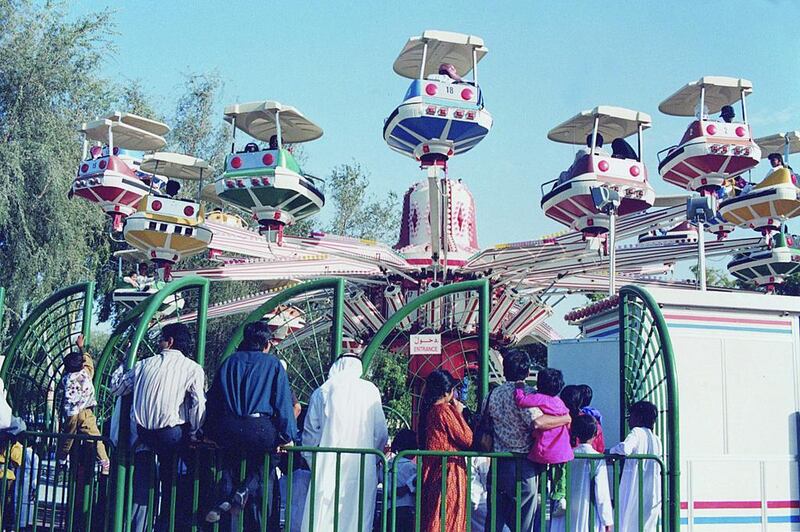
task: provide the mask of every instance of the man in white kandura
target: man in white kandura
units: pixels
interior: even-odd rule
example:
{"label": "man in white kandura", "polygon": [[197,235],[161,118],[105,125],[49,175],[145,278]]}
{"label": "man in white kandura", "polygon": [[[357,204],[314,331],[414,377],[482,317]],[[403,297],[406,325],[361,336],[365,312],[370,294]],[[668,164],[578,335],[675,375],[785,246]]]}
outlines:
{"label": "man in white kandura", "polygon": [[[619,498],[619,532],[632,532],[637,531],[654,532],[657,528],[661,510],[662,497],[661,488],[661,468],[655,460],[642,460],[640,480],[638,470],[638,459],[626,459],[620,483]],[[647,401],[638,401],[629,407],[629,423],[631,430],[625,440],[612,448],[608,453],[626,456],[637,454],[662,456],[662,444],[653,431],[658,415],[657,406]],[[642,506],[643,514],[641,518],[644,525],[643,529],[639,529],[639,484],[641,480]]]}
{"label": "man in white kandura", "polygon": [[[374,384],[361,378],[362,362],[357,355],[349,353],[341,356],[332,364],[327,381],[314,391],[310,398],[303,431],[302,444],[306,446],[383,449],[389,437],[379,391]],[[367,456],[364,462],[364,471],[361,473],[361,455],[342,453],[340,461],[339,496],[338,509],[335,504],[336,468],[337,459],[335,453],[319,453],[316,458],[315,487],[313,492],[309,491],[302,528],[304,532],[309,530],[311,525],[310,498],[314,497],[313,530],[333,530],[334,515],[338,515],[338,531],[343,532],[364,532],[372,530],[377,487],[377,457]],[[359,481],[363,473],[363,514],[362,529],[358,529]],[[313,464],[310,453],[305,457],[308,463]]]}
{"label": "man in white kandura", "polygon": [[[606,463],[602,456],[594,449],[593,443],[597,434],[598,426],[593,416],[586,414],[581,414],[572,419],[570,432],[577,445],[574,449],[575,454],[594,455],[595,459],[577,458],[568,466],[570,481],[568,506],[566,514],[552,516],[549,532],[581,531],[612,532],[614,520]],[[594,504],[594,522],[590,522],[591,508]]]}

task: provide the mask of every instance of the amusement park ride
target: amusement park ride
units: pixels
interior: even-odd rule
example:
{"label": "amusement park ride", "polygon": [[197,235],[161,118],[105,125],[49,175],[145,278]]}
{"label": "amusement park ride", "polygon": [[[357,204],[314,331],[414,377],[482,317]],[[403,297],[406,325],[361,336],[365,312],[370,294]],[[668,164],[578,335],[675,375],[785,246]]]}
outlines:
{"label": "amusement park ride", "polygon": [[[688,83],[658,106],[662,113],[691,120],[677,143],[657,153],[659,177],[681,189],[681,195],[657,197],[645,160],[645,131],[653,127],[653,117],[642,111],[604,104],[579,112],[547,133],[548,140],[575,146],[575,157],[562,163],[560,175],[540,176],[543,214],[565,226],[565,232],[534,240],[483,247],[478,244],[476,203],[466,180],[449,175],[456,156],[476,148],[494,126],[477,76],[489,50],[478,36],[427,30],[406,42],[394,64],[395,73],[412,81],[401,101],[384,122],[383,140],[419,168],[419,176],[404,193],[398,239],[391,244],[317,232],[299,237],[286,229],[324,209],[324,182],[302,170],[291,146],[321,138],[324,131],[296,108],[272,100],[232,104],[223,110],[235,138],[220,173],[199,157],[166,152],[168,125],[121,111],[82,125],[83,156],[68,194],[96,204],[111,217],[110,237],[117,244],[121,283],[112,296],[120,308],[114,328],[96,362],[97,420],[114,425],[111,373],[121,363],[130,369],[137,360],[156,352],[154,337],[164,323],[180,321],[195,324],[194,359],[213,373],[205,357],[208,321],[239,315],[219,325],[229,344],[214,356],[219,361],[239,347],[245,324],[264,318],[270,325],[294,392],[301,403],[324,381],[331,360],[345,351],[361,352],[365,377],[380,383],[383,405],[392,429],[413,425],[424,380],[433,369],[444,368],[462,381],[468,406],[488,394],[490,380],[500,381],[503,348],[547,343],[548,364],[563,370],[565,381],[593,385],[608,441],[624,433],[626,409],[636,400],[652,400],[659,410],[656,433],[664,443],[665,531],[687,524],[752,525],[758,530],[799,523],[796,414],[800,409],[800,299],[767,294],[800,270],[800,241],[787,230],[787,221],[800,215],[800,189],[788,159],[800,150],[798,130],[754,138],[745,101],[754,86],[745,79],[709,76]],[[30,313],[6,347],[0,376],[30,430],[58,431],[63,362],[77,335],[91,336],[95,283],[85,282],[55,292]],[[572,293],[610,296],[564,314],[564,320],[580,328],[580,337],[563,341],[548,323],[557,305]],[[728,258],[727,270],[742,284],[735,290],[716,287],[712,297],[705,290],[705,257]],[[132,486],[125,424],[117,418],[120,435],[115,455],[118,486]],[[208,304],[215,282],[237,282],[253,291],[237,299]],[[700,283],[672,281],[676,263],[698,262]],[[115,492],[114,530],[122,530],[128,491]],[[751,172],[762,159],[770,160],[769,174],[756,181]]]}
{"label": "amusement park ride", "polygon": [[[753,140],[744,100],[753,89],[750,80],[708,76],[689,83],[658,106],[664,114],[694,118],[677,144],[659,152],[659,175],[691,195],[657,199],[643,157],[643,136],[653,120],[644,112],[604,104],[581,112],[548,132],[550,141],[583,146],[559,176],[542,184],[541,206],[547,216],[567,226],[568,232],[537,240],[480,248],[477,241],[475,201],[466,182],[449,176],[451,159],[472,149],[491,131],[493,121],[478,82],[478,66],[489,51],[480,37],[440,31],[426,31],[406,42],[394,64],[394,72],[412,81],[401,102],[386,118],[382,135],[391,149],[416,161],[423,174],[404,194],[400,232],[394,245],[317,232],[303,237],[286,235],[283,228],[322,210],[325,198],[318,179],[304,173],[287,145],[320,139],[323,130],[295,108],[272,100],[229,105],[223,112],[233,131],[251,137],[238,149],[235,141],[222,173],[203,188],[202,181],[213,173],[204,161],[185,155],[157,152],[139,159],[126,151],[153,152],[165,146],[166,125],[122,112],[84,125],[84,156],[73,185],[74,195],[99,204],[113,219],[113,226],[134,249],[156,265],[160,282],[195,274],[213,281],[259,281],[271,289],[321,277],[341,277],[347,280],[344,327],[351,349],[368,341],[397,309],[420,294],[455,281],[489,279],[493,303],[489,323],[491,353],[504,346],[554,340],[558,335],[546,323],[560,297],[570,292],[614,292],[614,284],[634,282],[643,286],[687,286],[658,278],[680,261],[698,260],[698,239],[701,257],[736,254],[727,267],[736,278],[770,290],[800,268],[800,254],[795,239],[786,233],[785,222],[800,213],[796,177],[782,164],[756,185],[741,177],[771,152],[782,152],[786,165],[789,154],[800,150],[797,131]],[[461,378],[477,365],[477,295],[460,293],[400,322],[402,333],[385,346],[393,352],[407,351],[411,333],[434,332],[442,336],[442,354],[409,366],[410,387],[414,389],[433,367],[445,367]],[[288,345],[330,329],[330,315],[289,305],[268,316]],[[166,196],[155,184],[166,179],[201,180],[202,197],[190,200]],[[209,307],[209,318],[251,311],[271,297],[271,291]],[[172,269],[181,259],[207,251],[215,265],[197,269]],[[687,218],[687,198],[709,197],[710,216]],[[741,121],[725,121],[708,116],[741,101]],[[226,205],[251,213],[258,227],[250,228],[236,214],[220,212]],[[727,237],[736,226],[758,232],[738,239]],[[705,244],[697,224],[718,238]],[[214,212],[207,216],[202,202],[218,204]],[[185,320],[193,315],[177,313],[168,319]],[[635,149],[625,140],[636,138]]]}

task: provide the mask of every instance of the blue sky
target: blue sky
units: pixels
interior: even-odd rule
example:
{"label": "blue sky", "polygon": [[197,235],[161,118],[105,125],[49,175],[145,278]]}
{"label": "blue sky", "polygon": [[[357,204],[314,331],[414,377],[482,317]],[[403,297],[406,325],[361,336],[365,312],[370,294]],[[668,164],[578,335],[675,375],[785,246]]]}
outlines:
{"label": "blue sky", "polygon": [[409,82],[393,73],[392,63],[408,37],[430,28],[482,35],[490,52],[480,65],[479,75],[487,107],[496,120],[489,136],[474,150],[451,161],[450,174],[469,183],[477,202],[480,245],[530,239],[562,228],[541,213],[539,184],[552,178],[572,160],[573,148],[546,140],[546,131],[579,111],[600,104],[620,105],[651,113],[655,126],[645,134],[645,155],[658,193],[680,193],[679,189],[659,181],[655,153],[679,140],[687,120],[658,113],[657,104],[685,83],[704,75],[728,75],[752,79],[755,90],[748,103],[756,136],[800,127],[800,59],[789,21],[800,21],[800,2],[755,0],[720,2],[497,2],[466,11],[462,3],[429,1],[415,7],[395,2],[127,2],[75,2],[74,14],[112,8],[116,13],[116,51],[101,68],[109,78],[138,79],[165,110],[171,110],[185,73],[217,71],[225,81],[224,102],[276,99],[296,106],[325,129],[324,137],[307,145],[309,173],[325,177],[334,165],[354,159],[370,170],[375,191],[394,190],[401,193],[421,175],[413,161],[390,151],[380,135],[383,121],[401,100]]}
{"label": "blue sky", "polygon": [[[115,10],[116,50],[100,68],[106,76],[120,80],[139,79],[166,112],[173,108],[184,74],[216,71],[225,80],[224,103],[274,99],[296,106],[325,129],[324,137],[307,145],[308,172],[324,177],[334,165],[356,159],[370,171],[375,193],[393,190],[401,194],[422,175],[413,161],[389,150],[381,136],[383,121],[402,99],[409,81],[394,74],[391,65],[408,37],[427,29],[441,29],[483,36],[490,53],[480,64],[479,77],[487,108],[494,116],[494,130],[473,151],[450,161],[450,177],[462,178],[471,188],[477,202],[479,243],[484,247],[500,242],[527,240],[564,228],[542,215],[540,183],[552,179],[573,160],[573,147],[546,140],[547,130],[580,111],[605,103],[650,112],[655,126],[645,135],[645,159],[658,194],[678,194],[680,190],[659,180],[655,152],[677,142],[686,126],[686,119],[659,114],[657,104],[685,83],[708,74],[749,78],[755,85],[747,104],[755,136],[800,128],[800,58],[794,33],[800,17],[800,2],[788,0],[632,2],[546,1],[474,3],[431,1],[419,3],[361,1],[341,2],[197,2],[75,2],[69,10],[72,15],[107,9]],[[765,165],[757,169],[758,178],[767,171]]]}

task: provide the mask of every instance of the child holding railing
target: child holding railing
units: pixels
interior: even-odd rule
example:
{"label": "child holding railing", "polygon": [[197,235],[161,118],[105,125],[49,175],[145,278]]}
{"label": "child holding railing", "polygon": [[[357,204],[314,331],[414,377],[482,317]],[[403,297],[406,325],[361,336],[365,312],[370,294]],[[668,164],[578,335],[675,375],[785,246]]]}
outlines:
{"label": "child holding railing", "polygon": [[[392,484],[395,483],[396,503],[396,531],[414,530],[415,519],[416,465],[408,456],[399,457],[395,456],[388,464],[389,475],[384,484],[384,490],[392,490]],[[391,450],[395,455],[405,451],[417,449],[417,436],[415,432],[409,429],[401,429],[391,441]],[[388,501],[389,507],[387,511],[391,512],[392,499],[390,491]],[[393,473],[396,467],[397,474],[395,479]],[[391,516],[386,520],[391,523]]]}
{"label": "child holding railing", "polygon": [[602,414],[595,408],[591,406],[591,404],[593,397],[593,391],[590,385],[584,384],[578,385],[578,386],[582,393],[581,413],[590,415],[596,420],[597,432],[592,445],[595,450],[601,454],[605,452],[605,446],[604,435],[602,425]]}
{"label": "child holding railing", "polygon": [[[95,390],[92,380],[94,373],[94,364],[91,355],[84,350],[84,335],[79,335],[76,341],[77,350],[70,353],[64,358],[64,375],[62,379],[63,397],[63,408],[64,422],[62,426],[62,432],[66,434],[84,434],[94,436],[100,435],[93,409],[97,404],[95,396]],[[103,475],[108,475],[110,470],[110,463],[103,441],[97,441],[95,450],[97,459]],[[74,438],[64,438],[58,453],[58,459],[62,461],[66,459],[74,442]]]}
{"label": "child holding railing", "polygon": [[[533,436],[534,443],[527,458],[537,464],[550,464],[552,490],[551,499],[556,502],[555,514],[563,513],[566,507],[566,489],[565,464],[575,458],[571,447],[568,424],[550,429],[534,429]],[[562,371],[552,368],[546,368],[539,371],[537,379],[537,393],[526,394],[524,388],[524,382],[517,382],[514,394],[514,398],[517,408],[538,408],[546,415],[559,416],[568,415],[569,409],[558,395],[564,386]]]}
{"label": "child holding railing", "polygon": [[[657,461],[643,458],[641,466],[641,479],[638,472],[640,459],[626,459],[620,483],[619,517],[620,515],[619,531],[639,531],[639,481],[641,484],[644,531],[653,531],[657,529],[661,506],[661,470]],[[657,407],[653,403],[646,401],[639,401],[630,406],[628,414],[629,423],[631,430],[625,440],[612,448],[609,453],[626,456],[641,454],[661,456],[662,452],[661,442],[653,431],[658,415]]]}
{"label": "child holding railing", "polygon": [[[570,432],[575,446],[573,450],[575,454],[595,455],[596,459],[576,458],[570,466],[570,485],[568,510],[565,515],[553,517],[549,532],[560,532],[566,530],[566,519],[569,518],[569,530],[578,532],[599,531],[609,532],[613,527],[613,511],[605,461],[600,453],[595,450],[593,444],[596,437],[598,424],[591,415],[581,414],[572,419]],[[595,514],[594,523],[589,523],[591,504],[595,504]]]}

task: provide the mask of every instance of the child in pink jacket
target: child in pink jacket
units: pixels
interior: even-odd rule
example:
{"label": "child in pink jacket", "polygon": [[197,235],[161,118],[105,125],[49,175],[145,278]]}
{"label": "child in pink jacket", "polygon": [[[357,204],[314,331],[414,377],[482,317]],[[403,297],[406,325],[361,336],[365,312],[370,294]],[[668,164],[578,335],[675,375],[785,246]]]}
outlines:
{"label": "child in pink jacket", "polygon": [[[552,500],[559,502],[556,511],[563,511],[566,507],[566,487],[565,464],[575,458],[570,441],[569,424],[550,429],[534,429],[533,436],[533,445],[528,457],[534,463],[551,465]],[[516,405],[520,408],[530,408],[535,407],[541,410],[544,415],[561,416],[569,414],[569,410],[558,394],[564,386],[562,371],[552,368],[546,368],[538,372],[537,385],[537,393],[531,394],[526,394],[522,385],[518,382],[514,395]]]}

